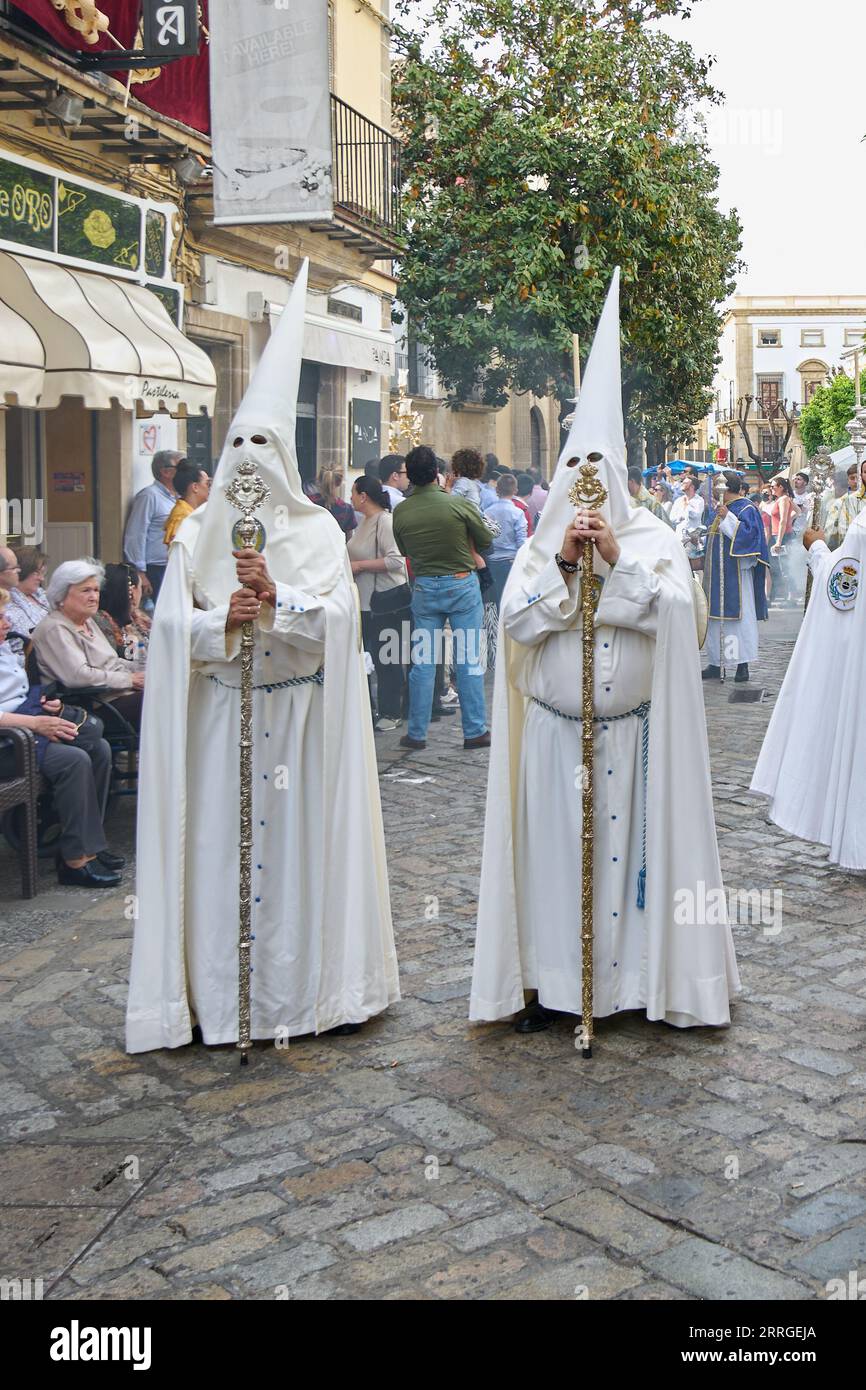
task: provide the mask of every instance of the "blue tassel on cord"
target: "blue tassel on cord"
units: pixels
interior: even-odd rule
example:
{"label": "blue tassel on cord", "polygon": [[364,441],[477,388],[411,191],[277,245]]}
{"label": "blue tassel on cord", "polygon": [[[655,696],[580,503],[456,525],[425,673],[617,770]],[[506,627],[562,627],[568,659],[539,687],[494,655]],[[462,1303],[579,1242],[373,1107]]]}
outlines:
{"label": "blue tassel on cord", "polygon": [[639,872],[638,879],[637,907],[641,910],[645,910],[646,869],[642,868]]}

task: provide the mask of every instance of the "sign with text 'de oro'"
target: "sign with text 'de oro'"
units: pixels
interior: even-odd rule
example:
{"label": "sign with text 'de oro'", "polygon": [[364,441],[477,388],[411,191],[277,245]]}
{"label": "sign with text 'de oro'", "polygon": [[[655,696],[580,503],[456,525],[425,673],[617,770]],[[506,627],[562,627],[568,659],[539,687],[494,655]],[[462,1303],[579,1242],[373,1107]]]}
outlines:
{"label": "sign with text 'de oro'", "polygon": [[165,0],[143,0],[142,8],[143,30],[143,50],[147,55],[164,60],[195,55],[198,50],[199,38],[197,0],[175,0],[172,4]]}

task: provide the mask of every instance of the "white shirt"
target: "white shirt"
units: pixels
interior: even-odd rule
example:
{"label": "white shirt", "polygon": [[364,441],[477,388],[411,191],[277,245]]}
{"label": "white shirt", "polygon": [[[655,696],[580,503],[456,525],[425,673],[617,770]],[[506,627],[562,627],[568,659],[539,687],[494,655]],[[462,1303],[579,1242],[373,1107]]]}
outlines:
{"label": "white shirt", "polygon": [[29,683],[26,673],[17,656],[9,647],[7,642],[3,641],[0,645],[0,724],[2,724],[2,713],[15,711],[26,698],[29,690]]}
{"label": "white shirt", "polygon": [[700,526],[704,510],[704,501],[698,494],[688,500],[685,495],[681,495],[673,502],[670,513],[670,519],[674,524],[678,538],[683,539],[686,532],[696,529]]}
{"label": "white shirt", "polygon": [[398,489],[386,484],[384,484],[384,489],[391,501],[392,510],[405,499],[405,494]]}

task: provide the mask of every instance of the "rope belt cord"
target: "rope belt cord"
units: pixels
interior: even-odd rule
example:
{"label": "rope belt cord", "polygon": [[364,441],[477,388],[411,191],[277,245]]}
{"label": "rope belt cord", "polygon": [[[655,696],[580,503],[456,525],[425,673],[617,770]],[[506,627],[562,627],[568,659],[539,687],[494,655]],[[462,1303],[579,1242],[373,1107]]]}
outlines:
{"label": "rope belt cord", "polygon": [[[649,759],[649,720],[652,701],[647,700],[631,710],[617,716],[595,716],[592,723],[604,725],[636,716],[642,720],[641,741],[641,755],[643,778],[642,860],[638,876],[637,897],[637,907],[643,911],[645,907],[646,874],[647,812],[648,763]],[[581,715],[569,715],[535,697],[531,697],[532,701],[542,709],[560,718],[573,722],[583,723]]]}
{"label": "rope belt cord", "polygon": [[[323,685],[324,679],[324,668],[320,668],[317,672],[307,676],[292,678],[278,682],[268,682],[253,686],[253,690],[262,690],[271,691],[297,687],[309,684]],[[207,679],[224,688],[235,690],[240,690],[241,686],[228,684],[213,674],[208,674]]]}

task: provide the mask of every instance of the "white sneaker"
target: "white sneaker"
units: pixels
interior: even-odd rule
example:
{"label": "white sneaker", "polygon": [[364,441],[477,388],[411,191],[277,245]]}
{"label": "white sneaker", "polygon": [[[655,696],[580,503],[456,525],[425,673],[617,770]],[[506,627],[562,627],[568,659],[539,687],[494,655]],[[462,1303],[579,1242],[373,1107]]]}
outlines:
{"label": "white sneaker", "polygon": [[449,688],[447,692],[443,694],[440,700],[440,705],[451,705],[459,702],[459,697],[457,693],[453,688]]}
{"label": "white sneaker", "polygon": [[379,732],[390,732],[396,730],[401,722],[387,717],[383,717],[378,720],[375,725],[375,729]]}

